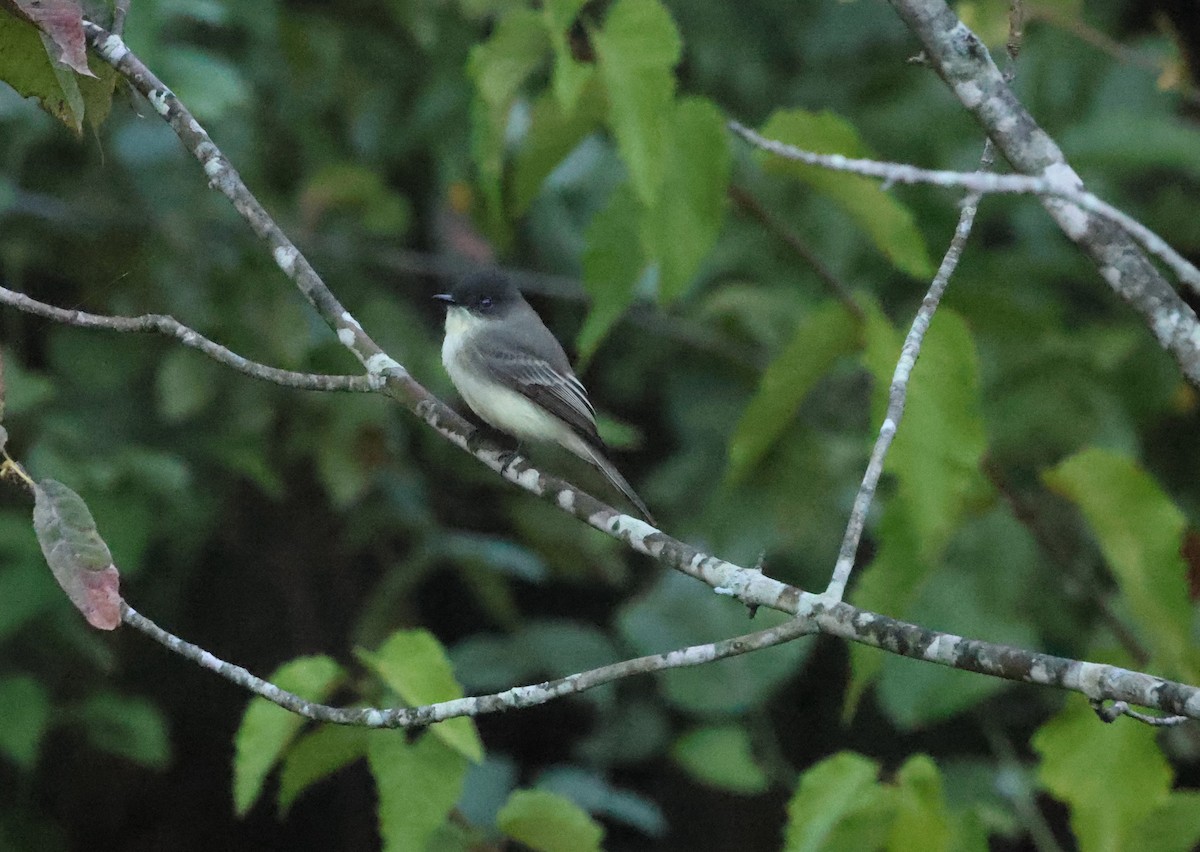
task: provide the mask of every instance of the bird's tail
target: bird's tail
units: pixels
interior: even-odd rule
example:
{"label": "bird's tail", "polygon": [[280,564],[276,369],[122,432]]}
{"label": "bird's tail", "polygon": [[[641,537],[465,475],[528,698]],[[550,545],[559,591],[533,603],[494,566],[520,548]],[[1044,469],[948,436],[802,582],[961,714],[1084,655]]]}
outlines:
{"label": "bird's tail", "polygon": [[607,459],[602,450],[586,442],[582,442],[587,452],[587,460],[603,473],[606,477],[638,510],[641,514],[650,524],[657,526],[657,522],[641,499],[612,463]]}

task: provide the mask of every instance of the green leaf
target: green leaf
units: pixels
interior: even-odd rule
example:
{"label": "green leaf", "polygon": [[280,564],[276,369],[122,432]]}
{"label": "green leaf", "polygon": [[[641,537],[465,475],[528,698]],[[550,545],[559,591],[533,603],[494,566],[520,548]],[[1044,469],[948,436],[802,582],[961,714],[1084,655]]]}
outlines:
{"label": "green leaf", "polygon": [[629,170],[632,183],[640,200],[648,206],[653,206],[659,197],[665,176],[672,100],[675,88],[674,66],[679,60],[681,49],[679,34],[668,12],[658,0],[617,0],[606,17],[603,29],[593,37],[601,75],[608,92],[610,107],[608,122],[615,135],[619,152]]}
{"label": "green leaf", "polygon": [[434,736],[421,736],[413,743],[408,743],[406,731],[370,731],[367,740],[368,763],[378,790],[379,826],[385,852],[407,852],[424,849],[432,836],[443,825],[459,797],[468,766],[467,758]]}
{"label": "green leaf", "polygon": [[[654,654],[744,633],[749,629],[745,608],[730,599],[715,594],[707,587],[677,572],[663,573],[649,591],[622,607],[617,623],[622,635],[639,654]],[[810,642],[794,641],[776,647],[731,657],[702,666],[668,670],[657,674],[666,696],[672,703],[692,713],[709,714],[732,714],[741,713],[764,702],[781,683],[797,674],[811,647]],[[764,629],[787,618],[780,613],[760,611],[755,618],[754,629]]]}
{"label": "green leaf", "polygon": [[1134,460],[1103,449],[1092,448],[1076,454],[1042,476],[1049,487],[1078,505],[1098,542],[1140,630],[1152,650],[1157,667],[1166,667],[1165,675],[1195,681],[1200,675],[1200,657],[1190,640],[1192,609],[1186,585],[1186,570],[1180,549],[1186,525],[1186,518],[1159,486]]}
{"label": "green leaf", "polygon": [[[924,242],[908,208],[881,188],[877,180],[807,165],[765,153],[761,155],[766,170],[796,177],[839,204],[870,237],[876,246],[898,269],[915,278],[930,278],[935,271]],[[797,108],[774,112],[760,132],[765,137],[821,154],[840,154],[855,158],[869,158],[873,156],[852,125],[832,112],[811,113]]]}
{"label": "green leaf", "polygon": [[583,258],[583,284],[591,298],[591,308],[576,340],[578,359],[577,367],[581,372],[608,332],[632,301],[636,286],[645,268],[645,257],[642,251],[638,224],[643,211],[629,183],[622,183],[613,192],[606,207],[596,213],[586,231]]}
{"label": "green leaf", "polygon": [[752,795],[765,791],[769,786],[768,778],[754,758],[749,736],[742,726],[726,725],[695,729],[682,736],[672,747],[671,755],[693,778],[707,785],[737,793]]}
{"label": "green leaf", "polygon": [[0,719],[4,720],[0,728],[0,753],[15,763],[23,770],[30,770],[36,762],[41,741],[49,726],[50,716],[50,701],[45,689],[33,678],[25,676],[0,679]]}
{"label": "green leaf", "polygon": [[603,828],[573,802],[556,794],[539,790],[518,790],[513,792],[497,816],[497,825],[501,832],[538,852],[587,852],[600,849],[600,843],[603,837]]}
{"label": "green leaf", "polygon": [[561,109],[568,114],[573,112],[581,92],[594,75],[592,66],[578,61],[573,56],[569,41],[569,33],[579,12],[588,0],[546,0],[542,11],[554,55],[553,88],[554,94]]}
{"label": "green leaf", "polygon": [[[906,609],[908,620],[1017,647],[1037,647],[1040,638],[1032,627],[1029,596],[1037,593],[1039,572],[1048,570],[1042,561],[1036,544],[1026,529],[1000,504],[984,516],[966,522],[948,546],[944,559],[921,586]],[[881,671],[875,700],[894,723],[909,730],[935,723],[976,705],[989,696],[1012,686],[1010,682],[875,651],[871,652]]]}
{"label": "green leaf", "polygon": [[1042,758],[1038,778],[1045,790],[1070,806],[1072,826],[1082,852],[1119,852],[1126,849],[1147,848],[1134,830],[1150,815],[1167,804],[1173,773],[1156,742],[1156,729],[1124,719],[1108,725],[1101,722],[1083,699],[1072,698],[1062,712],[1039,729],[1032,738],[1032,745]]}
{"label": "green leaf", "polygon": [[530,128],[515,158],[512,185],[511,208],[515,215],[523,215],[538,194],[544,181],[571,151],[600,125],[606,105],[602,91],[596,86],[589,86],[583,93],[575,109],[568,111],[556,100],[548,94],[541,95],[533,104]]}
{"label": "green leaf", "polygon": [[895,799],[891,792],[877,783],[879,767],[874,761],[850,752],[842,752],[815,764],[802,775],[796,791],[788,804],[783,851],[788,852],[862,852],[880,848],[887,837],[896,809]]}
{"label": "green leaf", "polygon": [[44,479],[35,486],[34,528],[44,556],[60,586],[92,626],[108,630],[114,629],[121,623],[118,573],[106,544],[100,536],[88,507],[79,495],[63,484],[51,479]]}
{"label": "green leaf", "polygon": [[166,720],[161,711],[151,702],[143,698],[105,692],[90,697],[79,706],[77,714],[90,743],[96,748],[153,769],[164,769],[170,762],[171,750]]}
{"label": "green leaf", "polygon": [[544,60],[548,46],[546,31],[538,14],[532,10],[517,8],[502,17],[488,41],[473,48],[468,63],[468,72],[475,84],[478,96],[472,108],[472,151],[479,174],[479,181],[493,228],[501,226],[503,167],[506,135],[511,107],[525,82]]}
{"label": "green leaf", "polygon": [[826,302],[812,309],[798,325],[790,342],[765,370],[755,394],[743,412],[730,440],[726,473],[726,483],[735,484],[744,479],[776,443],[794,417],[803,399],[839,357],[853,352],[858,344],[858,324],[845,308],[834,302]]}
{"label": "green leaf", "polygon": [[7,10],[0,8],[0,73],[0,79],[24,97],[35,97],[43,109],[77,134],[81,132],[84,113],[84,104],[74,72],[52,61],[38,29],[32,24],[13,15]]}
{"label": "green leaf", "polygon": [[[455,679],[451,665],[443,647],[433,635],[424,630],[396,631],[375,653],[360,649],[356,652],[360,660],[369,667],[410,706],[419,706],[463,698],[463,690]],[[475,763],[483,758],[483,747],[473,720],[466,716],[435,723],[431,728],[432,733],[453,749]]]}
{"label": "green leaf", "polygon": [[[235,737],[235,752],[233,764],[233,794],[235,811],[239,816],[246,814],[260,796],[265,779],[306,722],[304,718],[262,698],[253,698],[249,704]],[[323,656],[310,656],[288,661],[267,679],[280,688],[312,701],[324,701],[345,677],[342,669],[330,658]]]}
{"label": "green leaf", "polygon": [[907,760],[896,775],[896,815],[889,838],[888,852],[936,852],[955,848],[952,844],[951,820],[945,800],[941,775],[932,759],[925,755],[915,755]]}
{"label": "green leaf", "polygon": [[1132,836],[1136,837],[1139,845],[1143,848],[1157,852],[1192,852],[1200,842],[1200,790],[1180,790],[1169,793],[1167,801],[1151,813],[1134,830]]}
{"label": "green leaf", "polygon": [[731,166],[731,153],[724,118],[711,101],[691,96],[675,103],[670,137],[673,141],[667,156],[663,190],[654,205],[641,217],[643,238],[649,255],[659,262],[659,300],[668,303],[680,297],[716,241],[723,221]]}
{"label": "green leaf", "polygon": [[285,816],[298,797],[310,786],[356,760],[366,756],[369,730],[363,727],[332,725],[327,725],[299,738],[287,752],[280,773],[278,799],[280,817]]}

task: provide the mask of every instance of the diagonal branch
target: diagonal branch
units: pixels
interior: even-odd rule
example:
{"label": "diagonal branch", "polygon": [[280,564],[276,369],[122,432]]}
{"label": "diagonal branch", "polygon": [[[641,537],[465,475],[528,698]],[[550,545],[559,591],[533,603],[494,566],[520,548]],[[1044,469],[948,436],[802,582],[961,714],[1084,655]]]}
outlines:
{"label": "diagonal branch", "polygon": [[87,21],[84,28],[90,45],[144,96],[203,167],[211,187],[225,195],[253,230],[268,246],[277,265],[297,286],[346,347],[363,363],[375,387],[405,405],[447,440],[474,456],[505,479],[546,500],[637,551],[658,560],[752,606],[764,606],[793,614],[803,592],[760,573],[716,558],[671,537],[639,519],[620,512],[569,483],[538,470],[525,459],[482,439],[475,428],[416,381],[403,366],[387,355],[337,299],[254,196],[200,124],[168,88],[129,50],[120,38]]}
{"label": "diagonal branch", "polygon": [[[1064,187],[1079,188],[1083,184],[1051,137],[1041,129],[1004,80],[981,40],[965,26],[943,0],[889,0],[896,12],[922,43],[926,57],[963,106],[973,115],[1015,169],[1023,174],[1045,177]],[[1163,348],[1170,352],[1192,384],[1200,385],[1200,326],[1195,313],[1176,293],[1128,233],[1090,208],[1058,198],[1043,197],[1041,202],[1066,235],[1095,263],[1102,277],[1117,294],[1139,312]],[[1194,290],[1200,292],[1194,277],[1185,277]]]}
{"label": "diagonal branch", "polygon": [[[905,409],[909,381],[927,331],[972,230],[980,195],[974,192],[964,200],[955,233],[904,341],[892,378],[885,417],[870,455],[862,483],[856,495],[831,579],[824,595],[833,600],[842,600],[855,560],[868,513],[883,469],[885,459],[900,424]],[[990,146],[985,146],[984,162],[989,162]]]}

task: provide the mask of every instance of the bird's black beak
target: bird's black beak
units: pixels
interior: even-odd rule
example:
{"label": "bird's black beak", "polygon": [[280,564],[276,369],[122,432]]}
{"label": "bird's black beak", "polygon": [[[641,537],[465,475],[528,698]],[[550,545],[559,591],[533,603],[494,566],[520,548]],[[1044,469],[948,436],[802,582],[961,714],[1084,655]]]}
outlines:
{"label": "bird's black beak", "polygon": [[448,305],[452,305],[456,304],[454,297],[452,295],[443,293],[444,294],[437,294],[432,297],[433,299],[444,303]]}

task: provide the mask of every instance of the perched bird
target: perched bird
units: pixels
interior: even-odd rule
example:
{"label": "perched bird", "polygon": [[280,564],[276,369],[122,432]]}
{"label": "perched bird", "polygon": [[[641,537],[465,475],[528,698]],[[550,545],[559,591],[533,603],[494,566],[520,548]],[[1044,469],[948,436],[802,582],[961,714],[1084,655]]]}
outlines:
{"label": "perched bird", "polygon": [[595,414],[584,387],[574,373],[562,347],[509,278],[496,271],[485,271],[462,278],[449,293],[433,297],[448,305],[442,361],[452,381],[470,408],[489,424],[519,440],[553,441],[596,467],[631,501],[648,521],[655,523],[645,504],[607,458],[605,447],[596,429]]}

